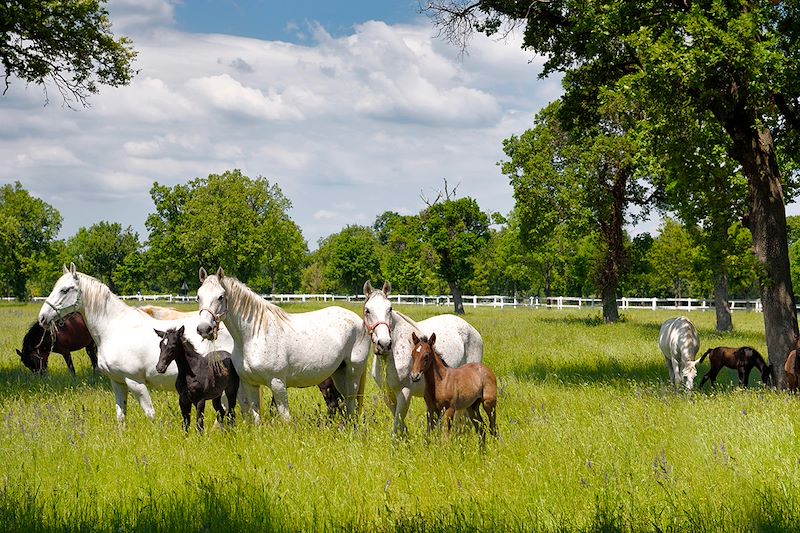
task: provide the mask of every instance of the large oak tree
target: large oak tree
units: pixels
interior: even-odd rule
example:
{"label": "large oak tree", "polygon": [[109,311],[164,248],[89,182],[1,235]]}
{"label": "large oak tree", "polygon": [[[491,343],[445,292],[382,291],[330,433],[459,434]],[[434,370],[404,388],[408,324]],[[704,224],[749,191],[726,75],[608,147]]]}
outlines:
{"label": "large oak tree", "polygon": [[[670,123],[676,109],[691,109],[705,120],[713,120],[730,138],[730,155],[740,164],[748,183],[749,227],[753,237],[753,249],[763,271],[761,285],[767,349],[779,379],[783,381],[782,362],[798,335],[798,330],[787,246],[784,188],[774,134],[786,133],[788,143],[800,127],[800,6],[797,2],[775,2],[771,0],[623,0],[612,2],[577,0],[534,1],[524,0],[442,0],[429,3],[428,11],[445,34],[461,42],[475,29],[492,35],[508,24],[524,24],[524,46],[546,56],[544,75],[563,71],[565,83],[565,115],[578,122],[593,114],[599,93],[609,87],[629,94],[653,116]],[[673,122],[670,127],[678,130],[682,124]],[[696,182],[694,187],[705,188],[705,182]]]}

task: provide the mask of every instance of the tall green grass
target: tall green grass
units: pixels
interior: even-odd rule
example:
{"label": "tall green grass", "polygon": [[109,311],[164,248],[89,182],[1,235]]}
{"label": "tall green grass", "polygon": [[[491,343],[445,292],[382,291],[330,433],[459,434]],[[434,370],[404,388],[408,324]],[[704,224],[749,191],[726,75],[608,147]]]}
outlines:
{"label": "tall green grass", "polygon": [[[734,371],[723,371],[714,390],[673,391],[656,340],[659,326],[672,312],[629,312],[621,324],[601,325],[595,310],[572,311],[467,309],[467,317],[485,339],[485,362],[497,372],[500,383],[498,419],[500,438],[481,448],[473,432],[425,435],[424,402],[415,398],[407,419],[410,434],[404,439],[391,438],[391,419],[370,377],[363,412],[357,423],[329,422],[317,389],[290,390],[291,424],[270,417],[258,428],[243,422],[228,430],[210,429],[203,435],[182,432],[175,393],[153,392],[157,421],[150,423],[131,399],[126,428],[116,426],[113,397],[106,379],[93,376],[84,352],[73,354],[79,378],[71,379],[59,355],[51,356],[49,376],[34,376],[21,366],[14,352],[39,306],[0,306],[5,331],[0,340],[0,523],[2,531],[489,531],[790,531],[800,522],[800,496],[795,488],[800,468],[800,445],[795,437],[797,398],[761,387],[755,370],[748,391],[736,389]],[[713,332],[713,313],[695,313],[690,316],[701,332],[701,350],[718,345],[751,345],[765,354],[761,314],[734,314],[735,333],[721,337]],[[447,309],[406,307],[400,309],[417,320]],[[297,313],[311,306],[292,306],[286,309]]]}

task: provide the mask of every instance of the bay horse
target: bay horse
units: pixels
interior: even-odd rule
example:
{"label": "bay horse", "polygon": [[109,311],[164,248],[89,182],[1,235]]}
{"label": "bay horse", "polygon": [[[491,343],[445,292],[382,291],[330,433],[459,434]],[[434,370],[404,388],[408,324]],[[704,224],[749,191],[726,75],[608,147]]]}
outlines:
{"label": "bay horse", "polygon": [[772,366],[767,364],[759,352],[753,348],[748,346],[737,348],[719,346],[707,350],[697,362],[698,366],[708,355],[711,367],[703,377],[700,384],[701,388],[709,379],[713,387],[719,371],[724,367],[737,370],[740,386],[747,389],[750,372],[755,366],[759,371],[764,385],[768,386],[772,385]]}
{"label": "bay horse", "polygon": [[384,400],[393,417],[393,435],[406,433],[405,419],[412,396],[424,396],[425,380],[413,381],[410,374],[412,362],[412,333],[430,336],[435,330],[438,335],[438,350],[447,365],[453,368],[469,363],[481,363],[483,355],[483,340],[479,332],[465,320],[452,314],[437,315],[418,322],[393,309],[389,297],[391,286],[387,280],[379,291],[373,288],[369,280],[364,285],[363,326],[370,335],[376,356],[373,361],[372,375],[379,389],[383,390]]}
{"label": "bay horse", "polygon": [[72,351],[85,349],[92,365],[93,371],[97,371],[97,348],[86,326],[82,316],[77,312],[64,317],[64,320],[54,328],[55,340],[49,328],[45,329],[37,321],[32,324],[23,339],[22,350],[16,350],[21,362],[34,373],[47,373],[49,356],[51,352],[62,354],[69,371],[72,376],[76,375],[71,355]]}
{"label": "bay horse", "polygon": [[494,373],[485,365],[478,363],[469,363],[457,368],[449,368],[435,350],[436,334],[432,333],[430,338],[423,336],[419,338],[413,331],[410,338],[414,344],[412,351],[412,365],[410,374],[412,381],[417,382],[424,376],[425,390],[424,397],[427,408],[427,428],[428,434],[433,429],[444,411],[445,428],[448,433],[456,410],[465,410],[482,442],[485,442],[485,430],[479,407],[483,407],[489,422],[489,431],[493,436],[497,436],[496,419],[497,383]]}
{"label": "bay horse", "polygon": [[661,326],[659,336],[659,346],[665,359],[671,381],[676,388],[682,385],[687,389],[692,389],[697,372],[696,367],[698,363],[694,358],[699,348],[699,339],[696,328],[687,317],[683,316],[667,320]]}
{"label": "bay horse", "polygon": [[[191,419],[191,410],[193,405],[197,412],[196,428],[198,432],[204,431],[204,412],[206,400],[211,400],[220,424],[234,422],[239,380],[230,358],[230,353],[225,351],[212,351],[204,357],[198,353],[191,342],[184,336],[185,326],[181,325],[178,329],[172,328],[165,331],[154,329],[155,333],[162,339],[160,343],[160,354],[156,368],[157,373],[164,374],[173,360],[177,365],[178,373],[174,384],[179,396],[179,404],[183,420],[183,429],[188,432]],[[228,408],[223,407],[221,399],[223,391],[227,400]]]}
{"label": "bay horse", "polygon": [[260,402],[257,389],[262,384],[271,388],[277,407],[277,412],[285,421],[290,419],[287,388],[315,386],[330,376],[337,389],[344,397],[345,416],[349,416],[355,413],[362,397],[365,369],[369,353],[369,337],[364,333],[360,316],[337,305],[306,313],[288,313],[258,295],[241,282],[225,274],[221,266],[215,275],[208,275],[203,267],[199,272],[201,286],[198,290],[199,321],[196,332],[205,338],[213,338],[220,324],[224,323],[234,340],[232,359],[249,403],[250,414],[255,424],[260,422]]}
{"label": "bay horse", "polygon": [[154,420],[155,414],[148,387],[154,387],[167,390],[175,390],[176,365],[170,364],[165,374],[159,374],[155,368],[160,354],[158,337],[153,329],[165,330],[174,327],[186,326],[187,335],[202,354],[215,350],[232,351],[233,340],[226,330],[220,330],[217,338],[213,343],[205,340],[195,333],[200,318],[196,315],[176,320],[157,320],[129,306],[99,280],[77,271],[73,262],[69,268],[64,267],[64,273],[56,282],[39,313],[39,324],[46,328],[53,322],[75,312],[80,312],[91,335],[97,345],[98,367],[99,372],[109,377],[115,398],[116,418],[119,423],[125,423],[128,391],[133,394],[147,418]]}

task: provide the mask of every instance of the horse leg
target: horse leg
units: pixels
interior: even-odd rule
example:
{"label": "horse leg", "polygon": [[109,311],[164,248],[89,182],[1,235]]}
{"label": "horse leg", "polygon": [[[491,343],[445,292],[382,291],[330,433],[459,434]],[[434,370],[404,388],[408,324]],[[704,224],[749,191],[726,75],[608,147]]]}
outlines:
{"label": "horse leg", "polygon": [[484,400],[483,405],[484,411],[486,412],[489,423],[489,432],[493,437],[497,437],[498,435],[496,424],[496,402],[489,402]]}
{"label": "horse leg", "polygon": [[222,404],[222,399],[221,401],[222,396],[220,396],[212,399],[212,405],[217,413],[217,421],[221,427],[224,424],[226,411]]}
{"label": "horse leg", "polygon": [[235,408],[237,401],[237,397],[240,386],[238,375],[232,374],[229,377],[229,381],[225,391],[225,395],[228,402],[228,407],[226,411],[226,416],[228,424],[233,425],[235,421]]}
{"label": "horse leg", "polygon": [[270,388],[272,391],[274,399],[276,403],[279,416],[285,421],[290,421],[291,417],[288,406],[288,392],[285,383],[280,378],[273,378],[270,382]]}
{"label": "horse leg", "polygon": [[473,425],[480,438],[481,442],[485,442],[485,434],[484,423],[481,415],[479,409],[480,404],[481,406],[481,399],[478,399],[474,404],[469,407],[467,411],[469,418]]}
{"label": "horse leg", "polygon": [[155,410],[154,410],[149,392],[145,384],[133,380],[129,378],[125,378],[125,382],[128,388],[138,401],[140,406],[146,417],[153,421],[155,418]]}
{"label": "horse leg", "polygon": [[199,433],[203,433],[204,429],[204,418],[205,400],[201,399],[196,402],[195,406],[197,413],[196,429]]}
{"label": "horse leg", "polygon": [[85,350],[90,360],[93,370],[96,374],[98,365],[97,350],[96,343],[92,342],[87,346],[86,346]]}
{"label": "horse leg", "polygon": [[407,430],[404,420],[409,408],[411,396],[411,392],[410,388],[404,387],[395,394],[396,404],[396,408],[394,412],[393,429],[393,435],[402,435],[406,434]]}
{"label": "horse leg", "polygon": [[671,376],[673,381],[673,385],[678,389],[682,384],[679,361],[673,358],[671,361],[672,368],[671,372]]}
{"label": "horse leg", "polygon": [[120,383],[111,379],[112,390],[113,390],[115,397],[116,417],[119,424],[124,424],[126,416],[127,400],[128,389],[125,383]]}
{"label": "horse leg", "polygon": [[68,369],[72,377],[76,377],[76,374],[71,356],[71,352],[67,351],[63,352],[60,352],[64,359]]}
{"label": "horse leg", "polygon": [[343,370],[344,376],[345,388],[342,392],[345,399],[345,412],[348,418],[356,412],[359,394],[361,379],[365,370],[364,365],[356,365],[349,363]]}
{"label": "horse leg", "polygon": [[242,391],[242,396],[241,400],[243,413],[249,414],[252,418],[254,426],[260,424],[260,391],[258,385],[252,385],[244,381],[240,382],[240,383],[240,388]]}
{"label": "horse leg", "polygon": [[189,428],[190,424],[192,404],[188,397],[179,396],[179,405],[182,417],[182,425],[185,432],[188,433]]}
{"label": "horse leg", "polygon": [[446,409],[444,414],[445,418],[445,434],[449,436],[451,428],[453,419],[455,415],[455,408],[451,406]]}

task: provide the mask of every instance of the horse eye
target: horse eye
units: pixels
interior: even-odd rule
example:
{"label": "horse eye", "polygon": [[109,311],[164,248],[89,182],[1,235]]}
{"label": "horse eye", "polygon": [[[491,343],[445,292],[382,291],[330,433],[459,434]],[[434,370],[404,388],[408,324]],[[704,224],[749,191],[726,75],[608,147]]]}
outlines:
{"label": "horse eye", "polygon": [[225,296],[221,295],[218,297],[218,301],[222,301],[224,297]]}
{"label": "horse eye", "polygon": [[370,310],[369,309],[365,309],[365,315],[369,315],[370,314]]}
{"label": "horse eye", "polygon": [[389,313],[393,312],[392,311],[392,307],[390,306],[388,310]]}

